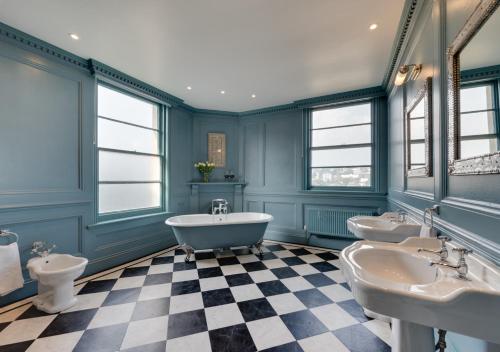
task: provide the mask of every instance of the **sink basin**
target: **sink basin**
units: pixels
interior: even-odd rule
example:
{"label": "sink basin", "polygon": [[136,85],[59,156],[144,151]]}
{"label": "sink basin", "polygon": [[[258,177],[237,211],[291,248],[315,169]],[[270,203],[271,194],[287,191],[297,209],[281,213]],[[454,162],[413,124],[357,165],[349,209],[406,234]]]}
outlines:
{"label": "sink basin", "polygon": [[[340,258],[344,274],[351,287],[355,299],[364,307],[370,310],[393,318],[393,351],[421,351],[433,346],[433,328],[448,330],[471,336],[495,343],[500,343],[500,334],[498,328],[498,318],[500,314],[500,269],[495,265],[475,255],[466,257],[469,268],[468,280],[458,280],[454,269],[429,265],[430,261],[436,261],[439,257],[429,253],[417,252],[418,248],[436,249],[440,247],[437,239],[412,237],[398,244],[369,241],[359,241],[343,250]],[[449,259],[450,264],[455,264],[457,260],[455,253]],[[429,339],[427,347],[422,347],[422,341]],[[410,341],[406,346],[403,340]]]}
{"label": "sink basin", "polygon": [[397,222],[390,217],[380,216],[355,216],[347,220],[347,224],[348,228],[356,237],[368,240],[377,241],[398,243],[410,237],[419,236],[421,225],[408,222]]}

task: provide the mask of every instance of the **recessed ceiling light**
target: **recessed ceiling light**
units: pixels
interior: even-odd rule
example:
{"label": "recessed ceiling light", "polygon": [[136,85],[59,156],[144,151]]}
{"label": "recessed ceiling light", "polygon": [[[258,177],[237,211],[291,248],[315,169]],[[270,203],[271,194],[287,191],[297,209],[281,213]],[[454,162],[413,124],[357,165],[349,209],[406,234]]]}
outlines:
{"label": "recessed ceiling light", "polygon": [[79,36],[75,33],[69,33],[69,35],[72,39],[77,40],[79,40]]}
{"label": "recessed ceiling light", "polygon": [[252,98],[256,98],[256,95],[254,94],[251,95]]}
{"label": "recessed ceiling light", "polygon": [[192,90],[192,87],[191,86],[187,86],[187,90]]}
{"label": "recessed ceiling light", "polygon": [[221,89],[220,94],[224,95],[226,93],[224,92],[226,91],[222,90]]}
{"label": "recessed ceiling light", "polygon": [[370,25],[369,28],[370,30],[374,30],[378,28],[378,24],[374,23]]}

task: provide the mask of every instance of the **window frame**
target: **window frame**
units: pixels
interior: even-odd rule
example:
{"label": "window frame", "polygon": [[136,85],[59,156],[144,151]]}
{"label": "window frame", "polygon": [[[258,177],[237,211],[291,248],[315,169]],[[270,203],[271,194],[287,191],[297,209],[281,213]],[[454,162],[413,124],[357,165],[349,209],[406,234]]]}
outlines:
{"label": "window frame", "polygon": [[[305,172],[304,177],[304,189],[310,191],[337,192],[341,193],[344,192],[375,192],[377,188],[377,166],[379,162],[377,155],[378,120],[376,103],[374,98],[361,100],[341,102],[322,106],[314,107],[305,110],[304,127],[304,168]],[[313,147],[311,145],[313,128],[312,130],[313,111],[319,111],[365,104],[370,104],[370,123],[354,124],[337,127],[349,127],[367,125],[371,125],[371,143],[365,143],[340,146],[334,149],[343,149],[357,147],[364,147],[369,146],[371,149],[371,161],[370,186],[311,186],[311,171],[313,167],[311,165],[311,152]],[[350,166],[346,165],[343,167],[367,167],[365,166]],[[327,149],[332,147],[324,147]]]}
{"label": "window frame", "polygon": [[[167,142],[168,132],[168,105],[152,97],[146,95],[117,83],[101,78],[97,78],[95,86],[95,135],[94,139],[95,161],[95,214],[98,223],[158,214],[165,213],[167,209],[168,196],[167,191],[168,146]],[[133,155],[139,155],[158,156],[160,160],[160,206],[147,208],[131,209],[104,213],[100,213],[99,206],[99,198],[100,200],[99,188],[100,184],[136,184],[159,183],[151,181],[108,181],[100,182],[99,177],[99,151],[105,151]],[[120,120],[103,116],[99,116],[98,109],[98,91],[99,85],[128,96],[156,105],[158,108],[158,129],[151,128]],[[154,154],[141,152],[137,152],[111,148],[100,148],[98,144],[98,139],[99,131],[98,124],[99,118],[115,122],[134,127],[157,131],[158,135],[159,154]]]}

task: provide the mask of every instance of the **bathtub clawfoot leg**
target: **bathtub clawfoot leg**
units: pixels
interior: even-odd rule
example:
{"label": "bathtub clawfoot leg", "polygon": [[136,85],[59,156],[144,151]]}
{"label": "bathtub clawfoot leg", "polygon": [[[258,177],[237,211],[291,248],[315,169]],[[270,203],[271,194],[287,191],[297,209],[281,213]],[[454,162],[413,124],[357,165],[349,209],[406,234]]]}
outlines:
{"label": "bathtub clawfoot leg", "polygon": [[188,246],[183,246],[183,250],[184,250],[186,254],[185,261],[187,264],[190,260],[190,258],[193,252],[193,251],[192,247]]}
{"label": "bathtub clawfoot leg", "polygon": [[262,259],[263,256],[262,247],[263,240],[258,241],[255,245],[255,246],[258,252],[259,257]]}

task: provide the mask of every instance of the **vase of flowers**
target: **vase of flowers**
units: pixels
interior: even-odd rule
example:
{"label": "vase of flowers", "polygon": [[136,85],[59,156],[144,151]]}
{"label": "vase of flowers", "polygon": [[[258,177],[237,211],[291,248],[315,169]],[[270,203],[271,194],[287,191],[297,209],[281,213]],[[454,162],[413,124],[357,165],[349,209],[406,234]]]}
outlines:
{"label": "vase of flowers", "polygon": [[214,169],[215,168],[215,164],[208,161],[204,161],[206,162],[198,162],[194,164],[194,167],[199,171],[202,176],[203,180],[203,182],[207,183],[209,181],[209,177],[211,173]]}

